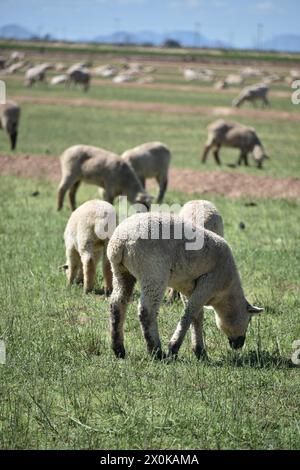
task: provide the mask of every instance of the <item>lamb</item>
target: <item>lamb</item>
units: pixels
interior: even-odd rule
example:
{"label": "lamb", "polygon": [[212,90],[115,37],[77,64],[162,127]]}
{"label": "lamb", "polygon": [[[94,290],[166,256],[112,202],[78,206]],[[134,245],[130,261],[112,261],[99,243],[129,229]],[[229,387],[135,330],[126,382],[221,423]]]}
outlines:
{"label": "lamb", "polygon": [[40,64],[30,68],[26,71],[25,76],[25,85],[29,87],[33,85],[38,82],[43,82],[45,81],[45,77],[46,71],[50,69],[52,67],[48,64],[47,63],[43,64]]}
{"label": "lamb", "polygon": [[[211,231],[224,238],[224,225],[222,217],[219,213],[216,207],[211,202],[204,200],[193,200],[186,203],[179,212],[179,216],[186,220],[191,222],[195,225],[197,222],[200,223],[200,228],[203,227],[207,230]],[[176,291],[173,289],[171,289],[168,295],[168,303],[170,303],[176,299],[177,295]]]}
{"label": "lamb", "polygon": [[126,161],[130,163],[145,189],[145,182],[147,178],[155,178],[159,186],[159,193],[157,199],[158,204],[162,202],[168,185],[168,173],[171,156],[170,150],[165,145],[160,142],[149,142],[136,147],[123,153],[121,157]]}
{"label": "lamb", "polygon": [[75,210],[76,206],[75,197],[80,184],[83,181],[104,188],[104,199],[112,205],[115,198],[120,195],[127,195],[130,203],[140,203],[149,206],[151,198],[144,189],[137,176],[131,166],[117,155],[106,150],[86,145],[77,145],[69,148],[64,151],[61,157],[61,163],[62,177],[58,191],[58,198],[57,209],[62,210],[65,193],[69,190],[69,198],[71,209]]}
{"label": "lamb", "polygon": [[[211,306],[215,309],[217,326],[227,335],[231,349],[241,349],[244,344],[248,325],[253,315],[261,313],[262,309],[250,305],[245,297],[238,272],[231,249],[225,240],[212,232],[196,227],[179,217],[164,213],[144,213],[134,215],[120,224],[114,232],[108,244],[107,253],[113,271],[113,290],[110,304],[112,349],[118,358],[125,358],[124,337],[123,331],[126,312],[136,280],[140,282],[141,294],[139,308],[139,318],[149,353],[159,359],[164,358],[160,340],[157,321],[157,314],[167,286],[177,289],[186,298],[184,313],[169,343],[169,356],[176,357],[189,327],[191,326],[193,350],[198,359],[206,355],[202,331],[204,306]],[[203,240],[203,248],[199,242],[196,250],[190,251],[187,247],[191,240],[191,232],[196,240]],[[155,232],[159,233],[159,237],[150,237]],[[162,236],[169,232],[171,237]]]}
{"label": "lamb", "polygon": [[251,103],[255,104],[257,100],[261,100],[264,105],[267,106],[270,104],[268,99],[269,87],[269,86],[264,83],[260,84],[259,84],[247,87],[242,90],[238,98],[234,99],[232,105],[235,107],[239,107],[244,103],[247,101],[251,102]]}
{"label": "lamb", "polygon": [[91,77],[89,71],[86,69],[75,69],[73,70],[67,74],[68,78],[66,83],[69,85],[73,83],[75,84],[82,85],[82,87],[84,91],[88,91],[88,90],[90,86],[90,79]]}
{"label": "lamb", "polygon": [[67,271],[68,285],[72,285],[75,282],[84,284],[84,292],[89,294],[93,289],[97,265],[102,254],[103,260],[103,275],[105,283],[105,295],[110,295],[112,288],[112,275],[110,265],[106,255],[107,244],[116,226],[116,213],[114,207],[105,201],[93,200],[85,203],[73,212],[67,224],[64,234],[64,238],[66,250],[66,264],[62,268]]}
{"label": "lamb", "polygon": [[220,157],[219,156],[220,148],[223,146],[240,149],[240,156],[238,161],[238,165],[242,165],[242,161],[247,167],[249,164],[247,155],[251,152],[258,168],[262,169],[264,160],[269,158],[266,153],[262,144],[254,128],[244,126],[238,123],[231,122],[227,122],[223,120],[217,120],[208,126],[208,139],[206,143],[202,158],[202,163],[206,163],[209,152],[213,149],[213,153],[217,164],[221,165]]}
{"label": "lamb", "polygon": [[21,113],[20,107],[16,102],[9,100],[4,104],[0,104],[0,127],[9,135],[11,143],[11,151],[16,149],[18,133],[18,129],[20,117],[20,111]]}
{"label": "lamb", "polygon": [[65,74],[60,74],[62,75],[53,76],[50,81],[51,85],[54,85],[65,84],[68,78],[69,77]]}

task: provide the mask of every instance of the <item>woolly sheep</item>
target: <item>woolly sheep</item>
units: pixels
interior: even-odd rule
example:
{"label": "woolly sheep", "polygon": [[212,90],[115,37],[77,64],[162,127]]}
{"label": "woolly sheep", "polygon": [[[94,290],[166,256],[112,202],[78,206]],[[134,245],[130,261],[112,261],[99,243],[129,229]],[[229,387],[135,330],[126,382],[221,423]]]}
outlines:
{"label": "woolly sheep", "polygon": [[262,83],[263,84],[259,84],[247,87],[242,90],[238,98],[234,99],[232,103],[234,107],[239,107],[244,103],[247,101],[251,102],[255,104],[257,100],[261,100],[264,105],[266,106],[270,104],[268,98],[269,87],[266,84]]}
{"label": "woolly sheep", "polygon": [[66,265],[62,266],[66,270],[69,286],[75,282],[84,284],[84,292],[87,293],[93,290],[97,265],[102,254],[103,260],[103,275],[105,283],[105,294],[108,295],[112,292],[112,277],[110,265],[106,255],[107,244],[116,226],[116,213],[114,207],[105,201],[93,200],[85,203],[73,212],[67,224],[64,234],[64,238],[66,250]]}
{"label": "woolly sheep", "polygon": [[217,120],[208,126],[208,139],[206,143],[202,158],[202,162],[205,164],[209,153],[213,148],[213,153],[217,164],[221,165],[219,153],[222,146],[240,149],[240,156],[238,161],[238,165],[242,165],[242,161],[247,167],[249,164],[247,155],[251,152],[258,168],[262,168],[264,159],[269,158],[266,153],[262,144],[256,133],[256,129],[232,122],[227,122],[223,120]]}
{"label": "woolly sheep", "polygon": [[149,142],[128,150],[122,154],[122,158],[129,163],[130,163],[145,189],[145,183],[147,178],[155,178],[159,185],[159,192],[157,200],[158,204],[162,202],[167,188],[168,180],[168,171],[171,158],[171,154],[168,148],[160,142]]}
{"label": "woolly sheep", "polygon": [[18,130],[19,123],[20,117],[20,106],[16,102],[9,100],[4,104],[0,104],[0,127],[9,135],[11,143],[11,150],[15,150],[17,144]]}
{"label": "woolly sheep", "polygon": [[71,209],[75,210],[76,206],[75,197],[80,184],[83,181],[100,187],[104,189],[104,199],[108,202],[112,204],[115,198],[120,195],[127,195],[130,203],[141,203],[149,206],[151,199],[145,190],[131,166],[117,155],[106,150],[86,145],[77,145],[69,148],[64,151],[60,158],[61,164],[62,178],[59,186],[57,200],[58,198],[57,209],[62,210],[65,193],[69,190],[69,198]]}
{"label": "woolly sheep", "polygon": [[89,71],[86,69],[75,69],[67,74],[68,76],[66,83],[69,85],[73,83],[74,85],[79,84],[77,85],[82,85],[82,87],[84,91],[88,91],[90,84],[90,79],[91,77]]}
{"label": "woolly sheep", "polygon": [[33,85],[38,82],[43,82],[45,81],[45,77],[46,71],[50,69],[51,65],[46,63],[44,64],[40,64],[30,68],[25,72],[25,85],[29,87]]}
{"label": "woolly sheep", "polygon": [[[183,206],[178,215],[185,220],[189,221],[193,224],[200,223],[200,228],[203,227],[207,230],[211,231],[224,238],[224,226],[222,217],[219,213],[216,207],[211,202],[204,200],[193,200],[188,202]],[[168,301],[169,303],[176,299],[177,295],[175,290],[171,289],[168,296]]]}
{"label": "woolly sheep", "polygon": [[62,75],[53,76],[50,81],[51,85],[57,85],[66,83],[66,82],[68,78],[66,74],[60,74]]}
{"label": "woolly sheep", "polygon": [[[263,310],[250,305],[246,300],[231,249],[225,240],[212,232],[194,227],[191,223],[184,221],[184,233],[193,233],[197,239],[203,238],[203,248],[190,251],[186,249],[186,244],[191,242],[190,236],[175,237],[173,233],[182,233],[183,218],[164,213],[148,213],[146,214],[137,214],[122,222],[115,230],[108,244],[107,254],[111,264],[113,275],[113,291],[110,305],[112,349],[117,357],[124,358],[125,354],[123,330],[126,312],[136,280],[140,282],[141,294],[139,308],[139,318],[149,353],[158,358],[163,357],[157,322],[157,316],[165,291],[168,286],[177,290],[186,297],[186,304],[183,315],[169,343],[169,356],[176,356],[190,325],[192,332],[192,343],[194,352],[199,359],[205,354],[205,350],[202,331],[204,306],[211,306],[215,309],[217,326],[225,333],[233,350],[243,347],[249,322],[253,315],[260,313]],[[160,232],[160,236],[151,240],[151,231],[156,227]],[[167,234],[169,229],[172,236],[166,239],[161,234]]]}

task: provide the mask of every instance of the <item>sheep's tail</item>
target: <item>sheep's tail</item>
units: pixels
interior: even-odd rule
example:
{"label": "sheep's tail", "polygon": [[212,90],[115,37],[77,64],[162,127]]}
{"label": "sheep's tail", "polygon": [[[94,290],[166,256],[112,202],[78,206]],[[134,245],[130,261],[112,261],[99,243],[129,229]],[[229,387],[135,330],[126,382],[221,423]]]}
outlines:
{"label": "sheep's tail", "polygon": [[122,264],[123,259],[124,255],[125,245],[125,240],[121,240],[123,239],[116,237],[118,236],[113,236],[109,242],[108,244],[107,251],[107,256],[112,265],[118,265]]}

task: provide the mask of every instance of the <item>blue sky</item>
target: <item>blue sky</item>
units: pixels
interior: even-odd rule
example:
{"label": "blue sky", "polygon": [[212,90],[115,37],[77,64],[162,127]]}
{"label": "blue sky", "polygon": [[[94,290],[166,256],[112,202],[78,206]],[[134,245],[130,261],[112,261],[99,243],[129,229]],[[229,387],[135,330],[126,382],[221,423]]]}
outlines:
{"label": "blue sky", "polygon": [[118,28],[131,32],[147,30],[163,33],[174,30],[194,30],[196,21],[200,24],[202,34],[210,38],[233,42],[240,47],[253,45],[257,34],[257,24],[261,22],[264,26],[264,38],[269,39],[275,35],[285,33],[300,34],[299,22],[300,14],[300,0],[123,0],[0,0],[0,26],[12,23],[19,24],[39,34],[51,33],[64,39],[91,38],[100,34],[105,34],[113,32]]}

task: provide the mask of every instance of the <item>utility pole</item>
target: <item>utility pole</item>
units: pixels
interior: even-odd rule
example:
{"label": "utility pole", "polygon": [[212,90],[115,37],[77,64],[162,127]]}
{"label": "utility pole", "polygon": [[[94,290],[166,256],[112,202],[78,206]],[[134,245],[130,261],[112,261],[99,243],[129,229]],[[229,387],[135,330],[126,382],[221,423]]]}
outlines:
{"label": "utility pole", "polygon": [[197,22],[195,22],[194,27],[194,46],[195,48],[200,46],[200,39],[201,23]]}
{"label": "utility pole", "polygon": [[115,28],[117,35],[116,33],[117,43],[121,44],[122,40],[121,42],[121,37],[120,24],[121,26],[120,18],[116,18],[114,19],[115,23]]}
{"label": "utility pole", "polygon": [[257,26],[257,49],[261,49],[262,47],[264,36],[264,25],[261,23],[260,22]]}

